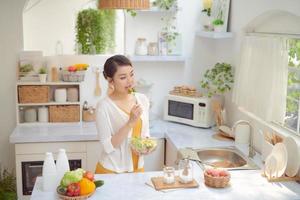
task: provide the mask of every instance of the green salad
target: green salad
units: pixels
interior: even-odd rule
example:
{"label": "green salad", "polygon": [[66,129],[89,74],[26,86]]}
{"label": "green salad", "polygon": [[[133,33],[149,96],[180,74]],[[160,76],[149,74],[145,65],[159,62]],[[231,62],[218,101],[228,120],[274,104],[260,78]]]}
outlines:
{"label": "green salad", "polygon": [[131,145],[134,150],[138,152],[143,154],[144,153],[148,153],[153,150],[156,146],[157,144],[156,140],[149,138],[133,137],[132,137],[131,141]]}

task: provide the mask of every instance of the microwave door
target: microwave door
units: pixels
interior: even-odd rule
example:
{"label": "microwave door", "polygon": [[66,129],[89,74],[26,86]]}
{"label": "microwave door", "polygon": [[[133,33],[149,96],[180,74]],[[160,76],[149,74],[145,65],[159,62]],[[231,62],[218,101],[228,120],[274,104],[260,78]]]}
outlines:
{"label": "microwave door", "polygon": [[[190,103],[176,101],[172,100],[168,100],[168,115],[176,118],[180,118],[184,120],[194,120],[194,104]],[[184,122],[183,120],[182,122]]]}

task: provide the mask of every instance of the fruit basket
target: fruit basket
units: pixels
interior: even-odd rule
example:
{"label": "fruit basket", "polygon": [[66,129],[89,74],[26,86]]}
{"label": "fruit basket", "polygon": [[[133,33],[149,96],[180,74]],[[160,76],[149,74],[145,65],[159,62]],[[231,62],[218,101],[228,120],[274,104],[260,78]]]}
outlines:
{"label": "fruit basket", "polygon": [[80,82],[84,81],[85,73],[85,71],[63,71],[62,74],[63,81],[68,82]]}
{"label": "fruit basket", "polygon": [[156,149],[157,145],[157,140],[154,138],[149,138],[133,137],[130,142],[131,149],[139,154],[144,155],[148,154],[152,152]]}
{"label": "fruit basket", "polygon": [[210,187],[217,188],[223,188],[228,186],[230,181],[230,177],[231,177],[228,171],[220,169],[208,169],[204,171],[204,174],[205,184]]}
{"label": "fruit basket", "polygon": [[104,184],[104,181],[100,180],[95,181],[93,173],[80,168],[75,170],[66,172],[60,182],[60,184],[57,188],[57,195],[59,199],[66,200],[83,200],[87,199],[92,196],[95,192],[96,189]]}
{"label": "fruit basket", "polygon": [[77,196],[69,196],[63,195],[65,194],[59,191],[59,186],[57,189],[57,194],[59,198],[59,199],[64,200],[85,200],[92,196],[94,193],[94,192],[91,193],[87,195]]}

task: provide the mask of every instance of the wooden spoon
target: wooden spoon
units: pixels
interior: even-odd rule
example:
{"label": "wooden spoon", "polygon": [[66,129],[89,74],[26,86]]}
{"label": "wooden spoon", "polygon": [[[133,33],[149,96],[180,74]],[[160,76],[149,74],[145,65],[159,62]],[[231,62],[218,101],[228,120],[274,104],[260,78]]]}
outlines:
{"label": "wooden spoon", "polygon": [[95,96],[101,96],[101,90],[99,77],[100,73],[98,68],[95,73],[96,73],[96,85],[94,93]]}

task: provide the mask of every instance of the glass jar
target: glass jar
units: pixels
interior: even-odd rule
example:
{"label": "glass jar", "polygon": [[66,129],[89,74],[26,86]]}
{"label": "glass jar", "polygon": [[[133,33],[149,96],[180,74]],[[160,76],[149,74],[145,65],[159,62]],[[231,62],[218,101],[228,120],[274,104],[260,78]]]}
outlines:
{"label": "glass jar", "polygon": [[135,55],[138,55],[142,56],[147,55],[147,43],[145,38],[138,38],[135,45]]}
{"label": "glass jar", "polygon": [[166,184],[171,184],[175,183],[175,171],[174,167],[164,167],[163,170],[164,175],[163,178],[163,182]]}
{"label": "glass jar", "polygon": [[191,162],[187,159],[184,159],[179,161],[178,169],[179,173],[179,180],[180,182],[186,184],[184,183],[189,183],[193,181],[193,167]]}
{"label": "glass jar", "polygon": [[156,46],[158,46],[156,42],[151,42],[150,44],[149,42],[148,49],[148,55],[154,56],[158,55],[158,47]]}

